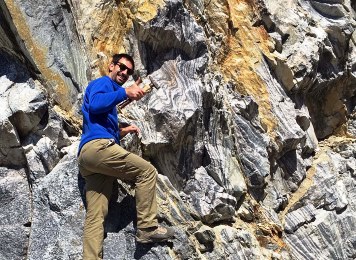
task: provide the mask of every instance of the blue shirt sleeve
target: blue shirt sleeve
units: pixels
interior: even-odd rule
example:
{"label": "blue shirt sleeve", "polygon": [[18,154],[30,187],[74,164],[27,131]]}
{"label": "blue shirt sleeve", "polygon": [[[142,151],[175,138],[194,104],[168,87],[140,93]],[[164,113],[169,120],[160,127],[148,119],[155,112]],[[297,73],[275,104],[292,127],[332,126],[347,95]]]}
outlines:
{"label": "blue shirt sleeve", "polygon": [[127,99],[126,90],[122,87],[118,87],[115,91],[111,82],[106,80],[98,80],[93,82],[92,81],[92,85],[90,89],[89,97],[89,109],[90,113],[97,114],[105,113],[111,110],[119,103]]}

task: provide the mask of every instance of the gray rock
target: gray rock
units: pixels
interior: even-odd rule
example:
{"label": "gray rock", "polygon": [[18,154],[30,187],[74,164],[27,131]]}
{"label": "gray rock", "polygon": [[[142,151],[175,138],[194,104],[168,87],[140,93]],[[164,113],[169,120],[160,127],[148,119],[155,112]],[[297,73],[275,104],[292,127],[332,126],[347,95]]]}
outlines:
{"label": "gray rock", "polygon": [[[305,108],[297,109],[292,99],[288,97],[287,93],[279,83],[278,81],[271,76],[267,63],[262,63],[261,67],[257,70],[266,83],[270,97],[272,109],[278,123],[276,134],[279,136],[276,138],[277,146],[277,152],[281,157],[285,153],[298,148],[298,146],[304,147],[306,140],[306,135],[304,131],[308,129],[310,122],[308,122],[309,116],[308,112]],[[284,112],[288,110],[288,114]]]}
{"label": "gray rock", "polygon": [[345,14],[347,11],[346,11],[344,6],[343,6],[341,1],[334,1],[327,2],[329,1],[322,2],[314,1],[310,1],[311,4],[314,9],[323,16],[326,17],[334,19],[342,18]]}
{"label": "gray rock", "polygon": [[[184,79],[176,76],[186,70],[190,70],[190,66],[195,66],[199,64],[192,61],[185,61],[178,57],[177,60],[169,61],[163,63],[161,68],[155,72],[154,77],[161,88],[145,99],[136,104],[141,107],[139,111],[145,106],[144,110],[149,111],[144,114],[136,112],[140,108],[132,106],[128,111],[127,117],[136,118],[133,122],[138,125],[142,131],[142,143],[146,146],[143,150],[143,156],[148,157],[155,156],[155,165],[158,170],[168,176],[171,182],[177,187],[182,187],[184,182],[191,173],[197,157],[194,153],[195,139],[194,141],[195,132],[186,132],[186,129],[195,129],[201,105],[201,98],[200,89],[202,83],[192,76]],[[186,104],[183,110],[181,104]],[[147,122],[154,122],[152,125]],[[181,157],[187,160],[178,159]],[[182,94],[186,92],[190,94]],[[190,156],[186,155],[188,152]]]}
{"label": "gray rock", "polygon": [[[349,214],[345,214],[338,216],[333,212],[329,212],[321,210],[318,210],[315,217],[316,221],[311,223],[305,228],[300,228],[294,233],[290,235],[287,235],[285,239],[291,250],[291,254],[293,258],[302,259],[308,259],[316,257],[327,259],[351,259],[347,257],[355,253],[352,242],[350,243],[344,243],[354,236],[353,234],[355,229],[355,217]],[[342,233],[338,231],[342,229]]]}
{"label": "gray rock", "polygon": [[232,221],[235,214],[236,199],[232,196],[225,192],[207,173],[203,167],[197,169],[195,173],[194,179],[188,181],[184,191],[186,194],[190,195],[190,203],[196,210],[199,214],[203,222],[208,223],[212,223],[222,221]]}
{"label": "gray rock", "polygon": [[2,139],[0,146],[0,164],[4,166],[25,166],[25,158],[23,150],[20,144],[20,139],[16,130],[12,124],[8,119],[2,119],[0,125],[0,131]]}
{"label": "gray rock", "polygon": [[198,215],[195,209],[190,207],[186,203],[180,196],[178,192],[174,186],[173,186],[168,177],[160,174],[159,173],[157,183],[157,195],[160,201],[159,208],[160,208],[158,213],[161,220],[174,226],[177,225],[181,225],[182,223],[187,224],[191,223]]}
{"label": "gray rock", "polygon": [[259,122],[258,113],[258,106],[251,97],[243,97],[234,94],[231,101],[233,106],[232,107],[233,128],[236,136],[236,148],[239,153],[238,157],[240,164],[245,176],[247,177],[247,186],[251,188],[261,188],[265,183],[265,178],[270,172],[270,164],[268,160],[266,160],[268,143],[269,139],[265,134]]}
{"label": "gray rock", "polygon": [[238,216],[244,221],[245,221],[249,222],[253,220],[254,216],[253,215],[253,210],[251,206],[244,202],[239,208],[237,212]]}
{"label": "gray rock", "polygon": [[[34,82],[30,80],[28,83],[16,84],[8,90],[8,105],[11,112],[9,118],[15,127],[20,137],[23,138],[29,134],[40,122],[43,117],[47,111],[47,107],[48,105],[44,94]],[[22,94],[25,90],[26,95],[22,95]]]}
{"label": "gray rock", "polygon": [[269,184],[271,181],[271,185],[268,185],[265,189],[266,196],[265,197],[263,201],[263,204],[277,212],[278,212],[283,209],[288,205],[289,199],[288,188],[283,179],[282,174],[282,170],[278,169],[271,180],[267,179]]}
{"label": "gray rock", "polygon": [[[352,28],[354,23],[353,19],[348,18],[353,14],[349,1],[340,2],[316,1],[306,1],[299,5],[295,2],[290,2],[287,8],[279,6],[272,1],[264,1],[269,14],[265,16],[265,21],[271,20],[274,25],[272,29],[284,36],[283,50],[277,59],[277,63],[269,62],[277,78],[288,91],[309,93],[313,96],[306,95],[306,102],[311,112],[312,110],[311,120],[314,125],[316,136],[323,138],[331,134],[345,121],[342,110],[342,102],[334,103],[332,108],[320,108],[327,98],[329,92],[333,87],[346,90],[337,92],[344,96],[338,99],[343,100],[349,99],[349,89],[354,86],[346,84],[344,80],[346,76],[343,71],[345,66],[353,67],[354,59],[348,58],[354,56],[354,47],[349,50],[347,46],[354,30]],[[329,117],[332,113],[334,116]]]}
{"label": "gray rock", "polygon": [[346,256],[350,259],[356,258],[356,238],[354,235],[352,236],[346,240],[345,246]]}
{"label": "gray rock", "polygon": [[246,185],[240,165],[236,157],[232,155],[230,150],[219,144],[207,144],[204,146],[206,153],[205,155],[211,163],[205,167],[207,171],[219,185],[225,188],[228,193],[233,195],[238,201],[241,196],[245,194],[247,189]]}
{"label": "gray rock", "polygon": [[31,201],[31,195],[28,183],[26,174],[24,169],[17,170],[0,167],[0,191],[1,195],[0,204],[0,225],[28,225],[31,221],[31,212],[32,208]]}
{"label": "gray rock", "polygon": [[49,174],[42,178],[41,182],[34,187],[33,196],[33,202],[32,231],[30,236],[30,240],[28,256],[29,259],[53,259],[53,255],[58,259],[81,259],[82,245],[81,240],[84,220],[85,210],[81,195],[78,179],[78,171],[76,155],[77,151],[78,143],[72,145],[70,151],[56,166]]}
{"label": "gray rock", "polygon": [[43,137],[35,143],[35,147],[31,144],[25,147],[26,153],[27,163],[29,171],[29,180],[31,184],[48,174],[55,166],[59,160],[59,153],[54,144],[48,137]]}
{"label": "gray rock", "polygon": [[1,127],[0,132],[1,130],[2,141],[1,148],[6,148],[19,147],[20,145],[20,140],[17,132],[13,125],[8,118],[4,118],[1,123]]}
{"label": "gray rock", "polygon": [[24,168],[17,170],[0,167],[0,192],[1,196],[0,201],[0,238],[1,244],[0,255],[0,259],[25,259],[27,255],[28,243],[28,238],[30,233],[31,221],[31,212],[32,208],[31,203],[31,195]]}
{"label": "gray rock", "polygon": [[287,233],[293,233],[301,226],[314,220],[315,220],[315,214],[316,208],[313,206],[309,204],[287,214],[285,218],[286,224],[285,229]]}
{"label": "gray rock", "polygon": [[278,166],[282,168],[283,174],[283,179],[286,183],[287,186],[290,191],[296,191],[299,185],[305,177],[306,175],[306,168],[302,157],[300,154],[301,152],[297,150],[293,150],[284,154],[278,161]]}
{"label": "gray rock", "polygon": [[8,259],[19,260],[26,259],[27,255],[28,245],[28,237],[30,232],[28,227],[24,227],[23,225],[19,225],[15,224],[16,225],[1,225],[0,232],[0,239],[1,243],[0,258],[5,260]]}
{"label": "gray rock", "polygon": [[[348,259],[348,255],[353,255],[352,242],[345,243],[348,239],[352,238],[355,228],[355,219],[354,215],[355,205],[353,201],[356,195],[354,191],[355,182],[352,178],[345,164],[345,160],[340,155],[328,150],[320,155],[316,165],[313,179],[313,183],[295,206],[300,208],[296,210],[292,208],[291,213],[287,214],[286,223],[292,234],[285,233],[285,240],[290,247],[292,256],[299,259],[307,259],[312,256],[315,257],[337,259]],[[352,151],[352,147],[342,144],[336,145],[334,149],[340,151]],[[313,210],[314,207],[318,208]]]}
{"label": "gray rock", "polygon": [[[52,82],[49,82],[47,90],[53,99],[64,108],[69,111],[70,105],[75,103],[78,92],[82,90],[80,86],[86,85],[87,81],[85,71],[87,67],[86,57],[80,45],[81,40],[72,28],[75,26],[73,17],[68,4],[57,0],[49,1],[24,1],[18,0],[15,4],[21,14],[20,18],[26,19],[26,23],[28,34],[25,39],[17,38],[11,38],[12,43],[19,48],[16,50],[28,59],[33,71],[38,71],[44,75],[52,76]],[[12,23],[11,16],[4,19],[10,24]],[[43,53],[40,50],[41,46],[47,50]],[[46,56],[42,57],[39,56],[40,53]]]}
{"label": "gray rock", "polygon": [[103,259],[107,260],[143,259],[149,260],[150,259],[154,259],[167,260],[172,259],[169,254],[168,248],[163,246],[156,245],[156,246],[141,244],[136,244],[135,239],[133,234],[121,233],[109,233],[105,241],[104,246],[104,252]]}
{"label": "gray rock", "polygon": [[55,149],[61,150],[63,147],[67,147],[71,145],[72,141],[70,137],[73,133],[68,122],[52,109],[49,109],[48,114],[48,121],[45,127],[36,132],[38,133],[36,134],[43,136],[43,135],[49,138],[55,145]]}
{"label": "gray rock", "polygon": [[[156,53],[160,56],[160,50],[165,49],[175,49],[181,51],[182,54],[187,55],[190,60],[201,56],[208,51],[205,42],[205,38],[202,27],[197,25],[194,19],[184,7],[182,1],[169,0],[165,2],[165,6],[161,9],[159,14],[156,18],[151,20],[150,22],[143,25],[137,23],[138,39],[153,48],[151,54]],[[163,41],[160,45],[156,44],[156,40],[158,37]],[[153,64],[148,64],[150,69]],[[179,24],[179,26],[175,25]]]}
{"label": "gray rock", "polygon": [[[21,146],[21,142],[31,131],[35,131],[47,110],[47,102],[39,84],[33,81],[29,76],[24,66],[15,58],[4,52],[0,51],[1,63],[0,75],[3,74],[0,81],[3,87],[0,90],[0,132],[2,139],[0,149],[1,149],[0,160],[1,165],[6,166],[16,166],[25,167],[25,158],[23,150]],[[22,94],[26,91],[26,95]]]}
{"label": "gray rock", "polygon": [[239,237],[238,230],[227,226],[226,226],[222,228],[220,232],[222,240],[227,243],[230,243],[237,239]]}
{"label": "gray rock", "polygon": [[104,259],[129,259],[131,258],[127,255],[130,252],[134,251],[134,239],[133,234],[131,239],[130,240],[126,233],[108,233],[104,243],[103,256]]}
{"label": "gray rock", "polygon": [[214,241],[215,241],[216,237],[215,233],[214,233],[213,229],[210,228],[206,226],[202,226],[198,231],[194,233],[194,235],[201,245],[200,251],[204,252],[205,251],[212,250]]}
{"label": "gray rock", "polygon": [[198,226],[189,230],[189,225],[188,229],[185,233],[186,226],[191,224],[191,222],[189,222],[182,225],[176,226],[175,231],[176,231],[175,235],[175,239],[171,242],[173,242],[173,250],[175,253],[177,258],[189,260],[190,259],[199,259],[200,255],[199,248],[202,248],[196,246],[196,241],[194,241],[193,237],[191,234],[194,232],[193,229],[195,230],[199,226],[201,226],[201,222]]}
{"label": "gray rock", "polygon": [[274,41],[275,43],[275,50],[280,53],[282,52],[282,38],[280,34],[276,32],[273,32],[269,34]]}
{"label": "gray rock", "polygon": [[299,205],[304,205],[311,204],[318,208],[323,208],[327,210],[334,210],[339,211],[343,210],[347,207],[349,199],[347,198],[353,196],[352,194],[346,192],[346,188],[343,181],[350,181],[349,175],[339,175],[347,172],[346,166],[343,162],[341,156],[332,152],[328,152],[328,156],[326,161],[317,165],[316,169],[316,173],[314,176],[314,182],[310,188],[299,202]]}
{"label": "gray rock", "polygon": [[214,251],[204,253],[204,256],[209,259],[215,259],[213,258],[222,259],[232,259],[230,260],[239,259],[253,259],[257,258],[262,257],[262,252],[256,246],[257,240],[254,240],[251,234],[242,230],[240,231],[228,226],[219,226],[214,228],[215,233],[217,238],[214,244]]}
{"label": "gray rock", "polygon": [[316,137],[314,128],[312,124],[310,124],[306,131],[306,142],[303,148],[303,154],[311,154],[318,150],[318,142],[317,137]]}

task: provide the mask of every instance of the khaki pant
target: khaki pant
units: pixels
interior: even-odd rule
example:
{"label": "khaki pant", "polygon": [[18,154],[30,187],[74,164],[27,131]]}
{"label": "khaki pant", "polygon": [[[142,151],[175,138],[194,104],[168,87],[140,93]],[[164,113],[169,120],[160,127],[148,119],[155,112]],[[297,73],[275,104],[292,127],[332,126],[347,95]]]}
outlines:
{"label": "khaki pant", "polygon": [[157,226],[156,178],[157,174],[156,170],[150,163],[138,156],[127,151],[110,139],[95,139],[85,144],[82,149],[79,155],[79,169],[86,182],[86,190],[87,212],[84,227],[83,250],[83,260],[102,259],[102,253],[104,234],[104,221],[108,211],[108,206],[113,186],[113,181],[117,179],[125,181],[135,182],[135,193],[137,216],[137,228],[144,228]]}

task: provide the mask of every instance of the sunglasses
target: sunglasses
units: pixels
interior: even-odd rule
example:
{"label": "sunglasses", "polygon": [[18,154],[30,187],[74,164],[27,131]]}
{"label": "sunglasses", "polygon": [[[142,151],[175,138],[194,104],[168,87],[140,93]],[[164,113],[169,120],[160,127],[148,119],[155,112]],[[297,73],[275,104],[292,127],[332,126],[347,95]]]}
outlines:
{"label": "sunglasses", "polygon": [[130,75],[131,75],[135,72],[134,71],[126,66],[126,65],[119,62],[115,63],[115,65],[118,65],[120,70],[120,71],[124,71],[127,70],[127,74]]}

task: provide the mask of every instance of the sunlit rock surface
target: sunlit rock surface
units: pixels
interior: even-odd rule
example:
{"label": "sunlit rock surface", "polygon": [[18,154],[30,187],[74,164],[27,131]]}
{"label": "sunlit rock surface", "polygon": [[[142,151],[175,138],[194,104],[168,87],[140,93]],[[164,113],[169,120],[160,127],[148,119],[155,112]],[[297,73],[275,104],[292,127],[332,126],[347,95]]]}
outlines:
{"label": "sunlit rock surface", "polygon": [[176,229],[176,237],[166,244],[142,245],[135,243],[136,218],[134,192],[130,185],[120,182],[115,184],[105,225],[104,259],[356,259],[356,180],[356,97],[356,61],[355,3],[351,1],[287,1],[282,4],[272,0],[250,1],[163,0],[159,1],[73,1],[45,0],[37,1],[5,0],[0,2],[0,213],[0,259],[82,259],[82,232],[85,215],[85,181],[80,177],[76,160],[81,120],[80,109],[83,93],[89,81],[106,73],[110,58],[114,53],[127,52],[134,57],[137,71],[147,84],[149,75],[158,88],[118,112],[121,122],[137,124],[142,131],[139,136],[129,135],[122,140],[122,146],[150,161],[159,171],[158,186],[159,221]]}

